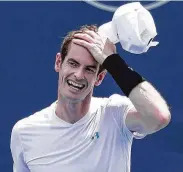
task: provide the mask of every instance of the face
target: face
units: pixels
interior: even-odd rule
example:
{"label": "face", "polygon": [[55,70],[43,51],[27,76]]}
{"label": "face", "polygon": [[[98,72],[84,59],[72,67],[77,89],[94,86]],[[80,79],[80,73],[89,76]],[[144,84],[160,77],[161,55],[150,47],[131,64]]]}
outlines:
{"label": "face", "polygon": [[75,101],[81,101],[85,99],[88,95],[92,95],[94,86],[99,86],[105,76],[106,72],[102,72],[98,75],[99,65],[88,51],[88,50],[81,46],[71,43],[68,53],[63,62],[60,53],[58,53],[56,57],[55,68],[56,72],[59,72],[59,85],[58,87],[59,95],[68,99]]}

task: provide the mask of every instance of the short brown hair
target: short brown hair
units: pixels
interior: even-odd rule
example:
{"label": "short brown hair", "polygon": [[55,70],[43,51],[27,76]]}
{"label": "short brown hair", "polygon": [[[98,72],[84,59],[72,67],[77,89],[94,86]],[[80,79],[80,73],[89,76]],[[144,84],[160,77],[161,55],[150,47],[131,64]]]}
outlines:
{"label": "short brown hair", "polygon": [[[83,25],[85,26],[81,26],[79,30],[75,30],[68,33],[65,37],[61,45],[60,52],[62,56],[62,60],[63,62],[68,52],[69,48],[69,46],[71,42],[74,38],[74,34],[78,33],[82,33],[86,30],[90,30],[96,32],[98,31],[98,27],[95,25]],[[100,65],[99,70],[99,72],[98,73],[102,72],[104,69],[102,65]]]}

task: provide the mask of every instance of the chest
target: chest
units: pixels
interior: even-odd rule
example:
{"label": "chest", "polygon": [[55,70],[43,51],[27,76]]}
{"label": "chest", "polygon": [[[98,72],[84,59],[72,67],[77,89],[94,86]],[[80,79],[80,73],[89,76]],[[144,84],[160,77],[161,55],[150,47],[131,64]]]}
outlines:
{"label": "chest", "polygon": [[[103,171],[107,172],[110,167],[114,172],[118,164],[122,164],[120,162],[124,161],[122,157],[129,157],[124,155],[128,152],[128,144],[122,144],[119,132],[115,126],[111,126],[103,125],[100,122],[100,127],[96,127],[99,125],[96,121],[92,121],[84,125],[69,127],[61,127],[56,125],[48,126],[47,125],[39,127],[35,130],[29,130],[29,135],[27,130],[22,136],[23,141],[24,145],[23,145],[26,158],[26,162],[31,172],[52,172],[50,171],[59,172],[83,172],[94,172],[92,171],[99,172]],[[97,132],[99,133],[99,137],[97,136]]]}
{"label": "chest", "polygon": [[73,130],[67,129],[63,129],[55,128],[51,132],[44,130],[45,131],[38,135],[32,135],[32,141],[27,143],[25,149],[27,164],[31,172],[38,172],[42,171],[45,172],[49,171],[60,172],[60,171],[77,172],[77,168],[80,172],[83,171],[94,171],[95,167],[99,168],[100,157],[101,151],[103,151],[105,146],[104,142],[101,138],[97,138],[94,133],[95,133],[95,127],[88,128],[77,128],[77,127]]}

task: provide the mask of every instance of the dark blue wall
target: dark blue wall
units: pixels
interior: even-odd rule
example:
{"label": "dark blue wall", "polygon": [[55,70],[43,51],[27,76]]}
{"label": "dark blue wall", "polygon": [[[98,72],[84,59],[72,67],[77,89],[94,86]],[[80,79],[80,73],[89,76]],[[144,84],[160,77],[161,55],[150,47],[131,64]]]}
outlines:
{"label": "dark blue wall", "polygon": [[[95,8],[83,2],[0,2],[0,107],[1,111],[0,140],[0,146],[1,150],[0,157],[0,172],[12,172],[12,160],[9,146],[11,130],[16,121],[30,114],[47,106],[56,99],[57,93],[57,75],[54,71],[54,66],[55,54],[59,49],[62,38],[69,31],[85,24],[102,24],[112,18],[112,13]],[[161,7],[151,11],[156,23],[158,33],[157,40],[161,42],[158,47],[150,49],[147,54],[139,56],[124,52],[118,44],[118,51],[132,67],[142,74],[146,78],[157,88],[166,99],[171,108],[172,116],[171,124],[165,129],[142,140],[135,140],[132,151],[132,172],[178,172],[183,171],[183,88],[183,57],[182,53],[183,47],[183,2],[171,2]],[[113,93],[121,93],[118,87],[108,74],[102,86],[95,90],[95,95],[100,96],[108,96]]]}

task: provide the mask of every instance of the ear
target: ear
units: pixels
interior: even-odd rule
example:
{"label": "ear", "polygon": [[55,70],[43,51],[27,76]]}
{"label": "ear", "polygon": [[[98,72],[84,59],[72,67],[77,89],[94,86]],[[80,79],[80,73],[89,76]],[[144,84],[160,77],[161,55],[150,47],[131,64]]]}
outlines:
{"label": "ear", "polygon": [[102,82],[106,75],[107,71],[105,70],[101,72],[100,72],[97,77],[95,84],[95,86],[99,86]]}
{"label": "ear", "polygon": [[59,53],[56,54],[55,67],[55,71],[58,72],[59,72],[62,61],[61,54]]}

